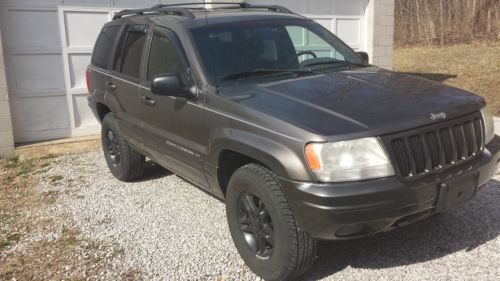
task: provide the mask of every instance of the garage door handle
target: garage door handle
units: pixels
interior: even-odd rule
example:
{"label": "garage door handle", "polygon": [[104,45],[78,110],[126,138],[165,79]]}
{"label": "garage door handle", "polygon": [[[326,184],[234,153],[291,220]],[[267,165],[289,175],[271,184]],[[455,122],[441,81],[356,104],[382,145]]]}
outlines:
{"label": "garage door handle", "polygon": [[152,106],[154,106],[156,102],[157,101],[153,100],[150,98],[146,96],[142,96],[142,102],[145,104]]}
{"label": "garage door handle", "polygon": [[107,88],[111,90],[115,90],[117,88],[115,84],[111,82],[106,82],[106,84]]}

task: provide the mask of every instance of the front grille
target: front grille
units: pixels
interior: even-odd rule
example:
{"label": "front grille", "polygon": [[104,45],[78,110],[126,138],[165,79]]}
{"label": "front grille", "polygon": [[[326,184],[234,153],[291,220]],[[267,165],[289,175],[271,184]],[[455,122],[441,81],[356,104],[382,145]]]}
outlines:
{"label": "front grille", "polygon": [[456,165],[465,161],[472,159],[482,151],[484,147],[484,125],[480,113],[479,113],[411,131],[401,133],[394,135],[383,137],[385,143],[399,176],[408,179],[413,179],[444,168]]}

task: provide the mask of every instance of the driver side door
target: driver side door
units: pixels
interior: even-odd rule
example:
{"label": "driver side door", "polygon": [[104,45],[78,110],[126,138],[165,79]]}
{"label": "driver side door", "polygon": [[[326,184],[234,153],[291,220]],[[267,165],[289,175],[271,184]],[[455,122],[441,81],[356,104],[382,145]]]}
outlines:
{"label": "driver side door", "polygon": [[145,148],[149,153],[152,159],[175,172],[200,185],[206,186],[206,179],[202,170],[204,158],[206,151],[206,142],[209,132],[203,122],[204,109],[202,99],[188,99],[181,97],[176,97],[174,93],[152,94],[151,89],[151,84],[154,78],[166,74],[177,73],[184,85],[189,85],[191,80],[188,76],[188,62],[181,44],[176,34],[168,28],[155,27],[152,33],[149,47],[144,65],[144,75],[140,90],[141,109],[143,118],[143,126],[145,133]]}

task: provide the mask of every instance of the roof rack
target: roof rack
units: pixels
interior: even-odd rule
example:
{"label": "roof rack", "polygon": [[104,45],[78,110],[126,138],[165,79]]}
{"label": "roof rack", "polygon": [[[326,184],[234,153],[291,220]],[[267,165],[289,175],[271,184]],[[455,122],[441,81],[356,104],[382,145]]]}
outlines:
{"label": "roof rack", "polygon": [[133,15],[156,14],[160,13],[165,14],[170,14],[193,18],[194,14],[189,10],[202,9],[204,8],[193,7],[181,8],[175,8],[177,7],[197,5],[203,5],[207,4],[214,5],[224,5],[226,6],[210,8],[214,10],[217,9],[264,9],[279,13],[296,14],[284,7],[279,5],[252,5],[248,3],[244,2],[237,3],[227,2],[211,2],[207,3],[201,2],[197,2],[195,3],[162,4],[156,5],[150,8],[143,9],[123,10],[118,13],[114,15],[113,20],[121,18],[124,16]]}
{"label": "roof rack", "polygon": [[[253,5],[246,2],[241,2],[237,3],[231,2],[206,2],[208,3],[200,2],[190,3],[166,4],[162,4],[156,5],[152,7],[153,9],[157,8],[174,7],[185,6],[210,4],[211,5],[227,5],[220,7],[213,7],[210,9],[266,9],[270,11],[277,12],[281,13],[294,14],[291,10],[279,5]],[[189,7],[188,9],[194,9],[196,8]]]}
{"label": "roof rack", "polygon": [[156,7],[155,5],[155,7],[144,9],[122,10],[113,16],[113,20],[119,19],[123,17],[123,16],[134,15],[155,14],[161,13],[162,14],[169,14],[176,15],[193,18],[194,16],[192,12],[187,9],[179,8],[170,8]]}

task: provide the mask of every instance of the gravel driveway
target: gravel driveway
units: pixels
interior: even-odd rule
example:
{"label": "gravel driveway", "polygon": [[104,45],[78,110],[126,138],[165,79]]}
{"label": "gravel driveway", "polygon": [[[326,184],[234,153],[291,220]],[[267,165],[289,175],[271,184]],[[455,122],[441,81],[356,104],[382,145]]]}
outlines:
{"label": "gravel driveway", "polygon": [[[108,243],[112,243],[124,250],[125,258],[115,262],[115,268],[134,268],[144,272],[144,279],[153,280],[253,280],[258,279],[244,264],[233,245],[226,223],[224,204],[162,168],[151,164],[143,181],[131,183],[122,183],[112,177],[99,150],[90,152],[59,157],[49,173],[64,176],[64,183],[57,188],[69,190],[53,212],[68,212],[73,215],[75,224],[85,236]],[[394,231],[364,239],[341,242],[320,242],[317,261],[310,274],[303,276],[305,280],[498,280],[500,273],[500,172],[495,179],[483,188],[475,199],[458,209]]]}

